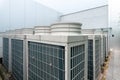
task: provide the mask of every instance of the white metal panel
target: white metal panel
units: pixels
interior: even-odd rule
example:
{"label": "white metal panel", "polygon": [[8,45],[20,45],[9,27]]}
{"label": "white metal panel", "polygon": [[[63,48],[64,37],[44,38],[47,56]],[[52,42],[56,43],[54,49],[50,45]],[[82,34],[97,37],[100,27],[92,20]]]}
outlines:
{"label": "white metal panel", "polygon": [[56,11],[41,4],[36,2],[37,1],[31,0],[3,0],[3,5],[1,5],[0,10],[0,18],[1,16],[0,21],[1,27],[2,27],[4,28],[0,30],[1,31],[5,31],[11,29],[25,28],[30,27],[36,26],[40,26],[43,25],[41,26],[49,25],[53,23],[58,21],[59,17],[61,14],[61,13]]}
{"label": "white metal panel", "polygon": [[106,4],[105,6],[101,6],[96,8],[89,9],[87,10],[81,11],[74,13],[69,14],[61,16],[61,18],[60,22],[79,22],[83,24],[82,28],[84,29],[89,28],[104,28],[108,27],[108,7]]}

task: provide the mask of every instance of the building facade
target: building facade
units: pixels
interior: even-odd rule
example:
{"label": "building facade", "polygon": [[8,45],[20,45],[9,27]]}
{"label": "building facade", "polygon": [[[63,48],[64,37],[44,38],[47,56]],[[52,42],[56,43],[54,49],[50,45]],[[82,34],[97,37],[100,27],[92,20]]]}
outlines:
{"label": "building facade", "polygon": [[85,29],[91,29],[95,28],[93,29],[98,28],[108,28],[108,5],[102,5],[104,6],[99,6],[97,7],[84,10],[72,13],[63,15],[60,17],[60,22],[82,22],[83,26],[82,28]]}

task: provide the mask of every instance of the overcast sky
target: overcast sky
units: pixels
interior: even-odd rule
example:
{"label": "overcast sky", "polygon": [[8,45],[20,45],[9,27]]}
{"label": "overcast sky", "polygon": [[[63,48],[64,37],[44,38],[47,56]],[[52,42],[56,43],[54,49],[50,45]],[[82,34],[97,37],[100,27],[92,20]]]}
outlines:
{"label": "overcast sky", "polygon": [[108,4],[107,0],[34,0],[37,2],[45,5],[58,11],[63,13],[64,14],[70,13],[82,10],[91,8],[99,6]]}

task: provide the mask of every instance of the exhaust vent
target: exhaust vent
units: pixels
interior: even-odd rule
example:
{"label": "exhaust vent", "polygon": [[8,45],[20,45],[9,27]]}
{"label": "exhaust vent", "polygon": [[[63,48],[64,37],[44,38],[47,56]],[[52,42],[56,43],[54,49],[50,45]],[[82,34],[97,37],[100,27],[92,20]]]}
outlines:
{"label": "exhaust vent", "polygon": [[80,23],[54,23],[56,24],[52,24],[51,27],[51,34],[54,35],[79,35],[81,32],[81,28],[82,24]]}

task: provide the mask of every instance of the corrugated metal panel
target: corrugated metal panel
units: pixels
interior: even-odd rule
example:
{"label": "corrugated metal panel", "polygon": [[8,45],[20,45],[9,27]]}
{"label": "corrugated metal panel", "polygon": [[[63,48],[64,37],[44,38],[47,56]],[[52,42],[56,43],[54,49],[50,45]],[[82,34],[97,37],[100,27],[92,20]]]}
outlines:
{"label": "corrugated metal panel", "polygon": [[61,16],[61,22],[79,22],[83,24],[82,28],[86,29],[87,28],[102,28],[100,27],[104,28],[108,27],[108,6],[106,5],[107,6],[103,6],[91,9],[78,12],[70,14],[63,16]]}

